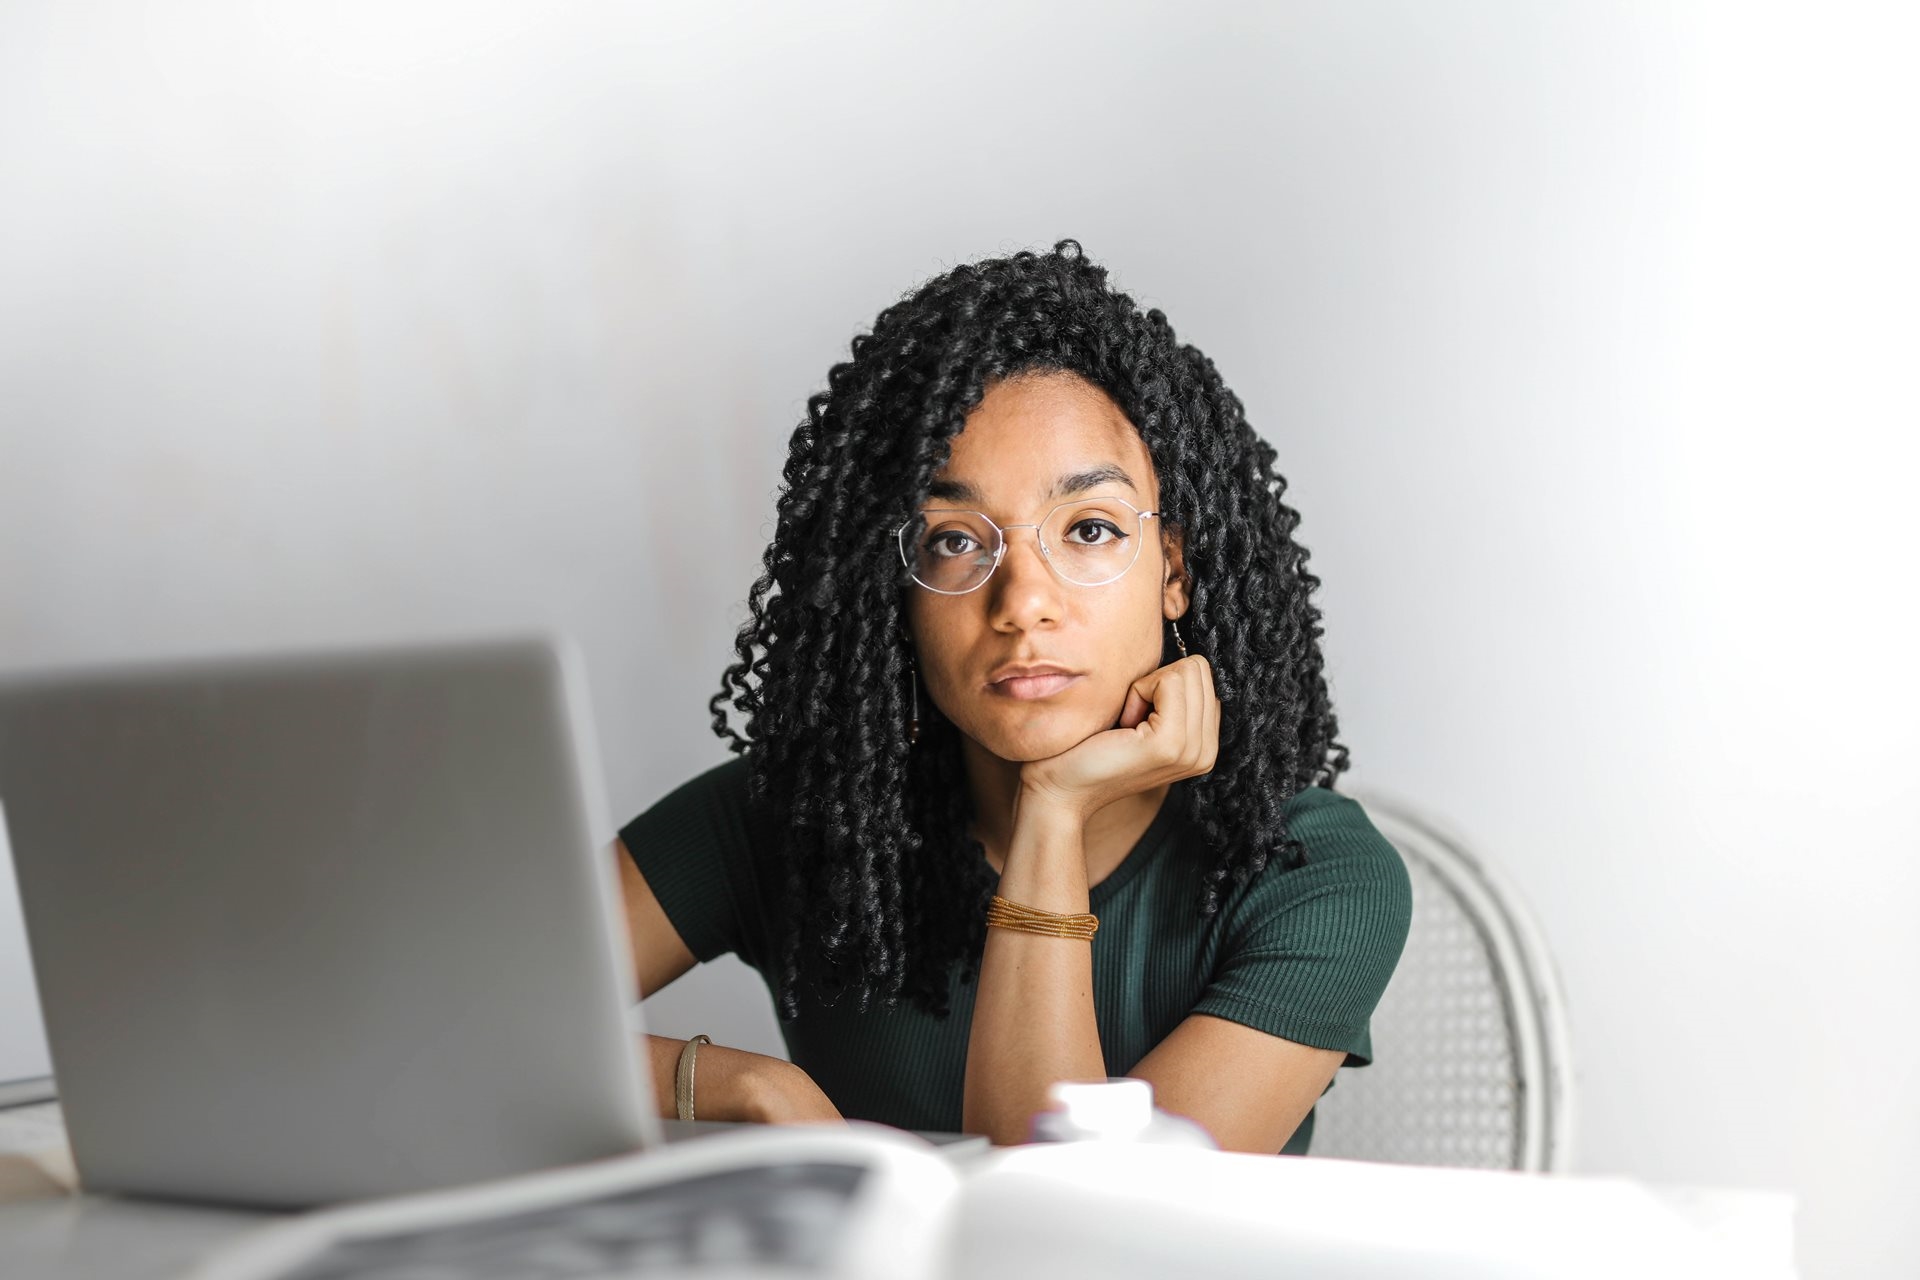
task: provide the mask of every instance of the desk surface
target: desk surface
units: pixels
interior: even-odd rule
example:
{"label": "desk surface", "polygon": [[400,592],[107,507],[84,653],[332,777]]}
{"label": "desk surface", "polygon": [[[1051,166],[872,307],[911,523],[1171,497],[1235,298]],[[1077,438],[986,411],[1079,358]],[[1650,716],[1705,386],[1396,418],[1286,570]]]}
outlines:
{"label": "desk surface", "polygon": [[[1376,1252],[1365,1269],[1342,1268],[1341,1275],[1542,1275],[1737,1276],[1754,1280],[1792,1280],[1792,1198],[1785,1193],[1652,1187],[1624,1179],[1529,1175],[1101,1144],[1103,1148],[1011,1147],[965,1161],[952,1276],[1004,1279],[1098,1272],[1112,1280],[1162,1275],[1173,1255],[1188,1269],[1221,1275],[1271,1275],[1279,1258],[1325,1264],[1336,1247]],[[154,1280],[181,1275],[225,1244],[278,1215],[73,1193],[60,1184],[72,1176],[65,1152],[0,1153],[0,1268],[9,1280]]]}

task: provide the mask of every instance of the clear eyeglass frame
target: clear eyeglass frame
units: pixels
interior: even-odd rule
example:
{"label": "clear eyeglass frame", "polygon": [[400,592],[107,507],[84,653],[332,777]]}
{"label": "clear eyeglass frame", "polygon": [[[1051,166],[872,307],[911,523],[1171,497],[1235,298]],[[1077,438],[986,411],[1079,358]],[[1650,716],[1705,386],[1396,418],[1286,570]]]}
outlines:
{"label": "clear eyeglass frame", "polygon": [[[1020,528],[1033,528],[1044,561],[1059,580],[1073,586],[1094,587],[1108,585],[1122,577],[1137,563],[1147,521],[1161,517],[1160,511],[1141,511],[1122,498],[1102,496],[1076,499],[1054,505],[1038,521],[999,525],[983,512],[954,508],[929,508],[897,527],[894,534],[902,564],[918,586],[935,594],[954,596],[969,594],[983,587],[1004,560],[1008,544],[1007,532]],[[1136,518],[1133,553],[1125,565],[1109,576],[1094,582],[1082,582],[1068,576],[1054,559],[1052,551],[1041,531],[1059,511],[1095,503],[1115,504],[1133,513]],[[932,585],[917,575],[913,551],[908,544],[908,533],[930,516],[976,516],[995,532],[996,540],[989,566],[978,582],[960,590],[946,590]]]}

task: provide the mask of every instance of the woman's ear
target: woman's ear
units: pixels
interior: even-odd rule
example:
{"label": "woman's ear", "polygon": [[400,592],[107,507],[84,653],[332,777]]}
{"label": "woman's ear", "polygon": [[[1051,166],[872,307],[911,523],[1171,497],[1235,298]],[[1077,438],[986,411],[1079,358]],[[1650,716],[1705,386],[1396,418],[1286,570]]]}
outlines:
{"label": "woman's ear", "polygon": [[1190,580],[1184,561],[1183,539],[1180,531],[1175,527],[1168,532],[1163,542],[1165,565],[1163,587],[1163,615],[1169,619],[1177,619],[1185,615],[1190,605]]}

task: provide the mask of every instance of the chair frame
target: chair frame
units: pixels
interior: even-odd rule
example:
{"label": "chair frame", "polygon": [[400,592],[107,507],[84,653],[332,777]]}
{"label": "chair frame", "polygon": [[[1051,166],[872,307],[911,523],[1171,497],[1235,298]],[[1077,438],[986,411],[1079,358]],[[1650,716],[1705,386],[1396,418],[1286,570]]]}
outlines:
{"label": "chair frame", "polygon": [[1423,859],[1448,888],[1459,896],[1495,963],[1505,1018],[1516,1050],[1520,1109],[1515,1168],[1529,1172],[1564,1173],[1572,1167],[1575,1121],[1572,1041],[1561,983],[1542,932],[1513,886],[1504,876],[1465,850],[1464,843],[1397,798],[1371,789],[1356,789],[1350,793],[1364,808],[1378,830],[1405,856]]}

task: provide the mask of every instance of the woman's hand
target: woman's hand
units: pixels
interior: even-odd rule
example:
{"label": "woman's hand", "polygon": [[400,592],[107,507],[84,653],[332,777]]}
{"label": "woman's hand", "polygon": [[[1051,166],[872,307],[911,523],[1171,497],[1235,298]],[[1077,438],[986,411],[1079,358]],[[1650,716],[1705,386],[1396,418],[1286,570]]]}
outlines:
{"label": "woman's hand", "polygon": [[1059,755],[1021,766],[1022,793],[1045,798],[1047,803],[1062,806],[1083,821],[1113,800],[1212,771],[1217,756],[1220,706],[1207,658],[1193,654],[1150,672],[1131,686],[1116,728],[1097,733]]}

